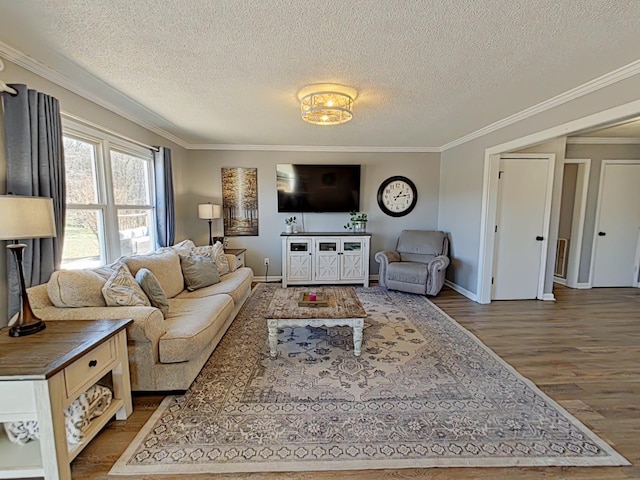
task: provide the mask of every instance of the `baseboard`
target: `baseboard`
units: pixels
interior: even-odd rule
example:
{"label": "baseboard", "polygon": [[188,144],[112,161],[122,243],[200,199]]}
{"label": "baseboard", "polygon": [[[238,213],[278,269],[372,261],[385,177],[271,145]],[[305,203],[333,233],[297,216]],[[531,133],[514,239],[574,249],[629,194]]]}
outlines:
{"label": "baseboard", "polygon": [[369,281],[372,282],[378,282],[379,280],[379,275],[370,275],[369,277]]}
{"label": "baseboard", "polygon": [[279,282],[283,281],[281,276],[268,276],[267,275],[266,280],[264,275],[254,275],[253,281],[259,283],[272,283]]}
{"label": "baseboard", "polygon": [[590,289],[592,288],[591,284],[587,282],[588,283],[577,283],[573,286],[571,286],[571,288],[580,289]]}
{"label": "baseboard", "polygon": [[554,294],[552,293],[544,293],[541,299],[541,300],[546,301],[554,301],[556,300]]}
{"label": "baseboard", "polygon": [[475,302],[477,302],[477,295],[458,285],[448,280],[445,280],[445,285],[457,292]]}
{"label": "baseboard", "polygon": [[566,286],[567,285],[567,281],[565,278],[559,277],[554,276],[554,283],[558,283],[558,284]]}

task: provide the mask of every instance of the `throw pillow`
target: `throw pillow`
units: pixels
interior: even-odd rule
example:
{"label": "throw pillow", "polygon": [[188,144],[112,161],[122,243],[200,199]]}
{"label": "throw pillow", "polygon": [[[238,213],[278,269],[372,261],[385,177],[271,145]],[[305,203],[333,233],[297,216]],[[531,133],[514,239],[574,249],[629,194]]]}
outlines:
{"label": "throw pillow", "polygon": [[110,266],[105,266],[97,269],[75,270],[60,270],[53,273],[50,278],[47,284],[47,289],[48,295],[53,305],[60,308],[99,307],[103,307],[106,305],[102,292],[102,288],[112,272]]}
{"label": "throw pillow", "polygon": [[144,292],[134,279],[127,266],[123,263],[115,266],[112,274],[103,287],[102,292],[107,306],[150,306],[150,303]]}
{"label": "throw pillow", "polygon": [[224,248],[221,242],[216,242],[213,246],[213,253],[212,257],[214,258],[219,271],[220,275],[225,275],[230,272],[230,268],[228,259],[224,252]]}
{"label": "throw pillow", "polygon": [[164,318],[167,318],[169,309],[168,299],[162,287],[153,273],[148,268],[141,268],[137,273],[135,277],[136,282],[140,285],[142,289],[150,301],[151,305],[159,309],[162,313]]}
{"label": "throw pillow", "polygon": [[220,282],[220,277],[216,265],[213,260],[209,255],[199,255],[193,253],[186,255],[180,254],[180,259],[182,271],[188,291],[192,291],[212,285]]}

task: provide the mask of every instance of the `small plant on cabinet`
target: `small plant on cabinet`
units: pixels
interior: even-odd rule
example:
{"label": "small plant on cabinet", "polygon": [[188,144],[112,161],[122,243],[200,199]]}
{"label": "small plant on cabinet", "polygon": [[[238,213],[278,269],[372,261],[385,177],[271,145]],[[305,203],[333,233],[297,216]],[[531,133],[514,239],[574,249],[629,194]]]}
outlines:
{"label": "small plant on cabinet", "polygon": [[356,232],[362,233],[366,231],[367,215],[366,213],[362,213],[354,211],[350,212],[350,221],[343,227],[348,230],[352,230]]}

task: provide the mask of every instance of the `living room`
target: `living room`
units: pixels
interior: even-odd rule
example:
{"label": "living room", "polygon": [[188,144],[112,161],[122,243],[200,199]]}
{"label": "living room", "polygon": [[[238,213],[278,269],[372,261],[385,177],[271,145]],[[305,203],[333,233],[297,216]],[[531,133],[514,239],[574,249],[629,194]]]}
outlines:
{"label": "living room", "polygon": [[[113,79],[93,73],[81,48],[73,58],[56,32],[50,47],[46,46],[38,22],[47,22],[47,8],[32,26],[25,19],[29,12],[8,2],[0,7],[8,16],[0,20],[0,57],[4,66],[0,78],[5,84],[22,84],[60,99],[64,127],[81,124],[143,145],[168,147],[172,150],[176,243],[189,238],[199,245],[208,244],[208,224],[197,216],[199,203],[222,204],[222,168],[233,167],[257,168],[259,229],[256,236],[227,236],[229,248],[246,249],[245,260],[258,281],[279,282],[282,256],[281,237],[287,215],[277,211],[276,164],[352,164],[361,166],[360,211],[368,214],[367,233],[371,234],[370,274],[374,282],[379,271],[373,253],[393,249],[403,229],[442,230],[449,234],[451,264],[447,270],[447,286],[474,302],[490,303],[491,264],[488,231],[491,223],[489,175],[492,155],[513,152],[600,126],[604,127],[640,116],[640,67],[633,47],[638,32],[630,23],[638,7],[630,1],[609,10],[598,7],[593,19],[582,18],[576,1],[569,6],[580,29],[566,35],[559,24],[548,30],[553,40],[535,45],[537,77],[525,86],[508,78],[512,65],[501,71],[506,83],[484,92],[481,81],[464,93],[459,84],[428,99],[428,88],[416,88],[421,83],[442,86],[461,71],[470,74],[481,60],[500,66],[499,56],[482,56],[487,44],[461,41],[460,50],[474,51],[478,59],[455,60],[438,70],[431,63],[419,66],[405,86],[394,84],[394,89],[378,90],[370,77],[350,74],[346,53],[336,72],[328,67],[339,53],[329,53],[336,38],[313,47],[328,56],[321,66],[299,63],[294,70],[312,72],[278,84],[293,68],[288,61],[277,68],[277,56],[263,62],[255,42],[265,41],[269,33],[247,34],[246,55],[230,47],[229,57],[214,59],[205,74],[212,80],[184,90],[196,91],[190,99],[180,92],[180,77],[162,78],[157,70],[149,78],[150,98],[144,98],[145,83],[125,84],[127,52],[104,49],[104,56],[119,67]],[[297,90],[307,84],[332,80],[349,83],[361,90],[355,100],[352,125],[321,128],[302,123]],[[375,196],[382,182],[397,174],[412,179],[418,190],[418,203],[410,214],[393,218],[381,211]],[[308,232],[343,231],[349,213],[298,213],[298,225]],[[259,17],[282,37],[268,46],[285,50],[287,37],[275,24],[283,5],[253,5],[259,12],[235,5],[250,24]],[[224,82],[223,75],[236,76],[238,69],[265,88],[245,93]],[[0,326],[7,325],[7,257],[0,258]],[[358,33],[370,20],[380,27],[393,17],[387,6],[377,5],[383,15],[369,19],[361,10],[374,8],[343,7],[364,20],[358,21]],[[179,94],[183,102],[194,104],[174,115],[159,97]],[[548,4],[536,7],[520,5],[528,12],[540,8],[560,24],[571,16]],[[433,39],[418,35],[416,26],[410,36],[399,35],[424,53]],[[4,138],[0,138],[0,193],[5,194],[6,163]],[[428,8],[418,2],[408,2],[400,23]],[[454,29],[473,26],[472,14],[460,6],[454,12],[465,20]],[[554,294],[553,268],[549,268],[543,278],[544,294]],[[432,115],[426,121],[407,106],[423,102]],[[69,10],[59,13],[58,23],[72,22],[73,16],[90,12]],[[226,35],[237,21],[216,11]],[[596,41],[585,34],[597,24],[603,46],[595,50]],[[225,91],[226,101],[208,102],[209,90]],[[525,47],[512,55],[515,65],[526,67]],[[270,109],[290,116],[274,131],[277,122],[269,116]],[[213,222],[213,236],[226,236],[220,220]],[[378,68],[375,52],[369,52],[363,64]],[[517,25],[541,25],[521,13]],[[549,237],[549,263],[555,259],[554,234]],[[184,66],[187,57],[175,56],[163,61]],[[356,45],[345,41],[339,52],[357,52]],[[336,2],[322,2],[324,7],[335,14]],[[399,47],[391,57],[401,58],[408,49]],[[385,77],[393,68],[393,62],[386,56]],[[267,100],[254,112],[251,107],[261,97]],[[243,128],[243,118],[259,122]],[[233,103],[240,97],[248,97],[248,104]],[[125,25],[125,12],[114,15]],[[482,6],[498,15],[496,5]],[[476,14],[479,7],[462,2]],[[559,69],[571,57],[571,68]],[[609,39],[611,25],[620,27]],[[101,31],[103,43],[112,33]],[[54,57],[47,48],[60,49]],[[195,110],[195,104],[204,104],[202,111]],[[477,79],[492,83],[488,75]],[[321,7],[305,12],[319,14]],[[270,258],[268,272],[263,258]],[[428,24],[432,30],[443,25]]]}

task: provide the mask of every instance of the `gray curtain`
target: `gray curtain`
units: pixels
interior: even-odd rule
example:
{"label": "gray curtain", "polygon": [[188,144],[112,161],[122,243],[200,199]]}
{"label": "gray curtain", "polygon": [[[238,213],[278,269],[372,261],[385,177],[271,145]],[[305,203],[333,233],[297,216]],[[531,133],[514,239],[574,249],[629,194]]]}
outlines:
{"label": "gray curtain", "polygon": [[[2,94],[4,109],[4,122],[6,142],[7,177],[7,192],[18,195],[48,197],[53,199],[57,237],[22,241],[28,245],[25,251],[23,264],[26,287],[47,283],[52,273],[59,268],[62,257],[66,195],[62,131],[59,104],[58,99],[30,89],[23,85],[10,85],[19,92],[14,96],[6,93]],[[8,311],[10,319],[20,309],[20,288],[14,257],[10,256],[7,260],[9,294]]]}
{"label": "gray curtain", "polygon": [[160,147],[154,155],[155,188],[156,192],[155,198],[156,220],[156,225],[159,247],[165,247],[170,246],[174,244],[175,236],[175,216],[174,197],[171,156],[171,149],[164,147]]}

